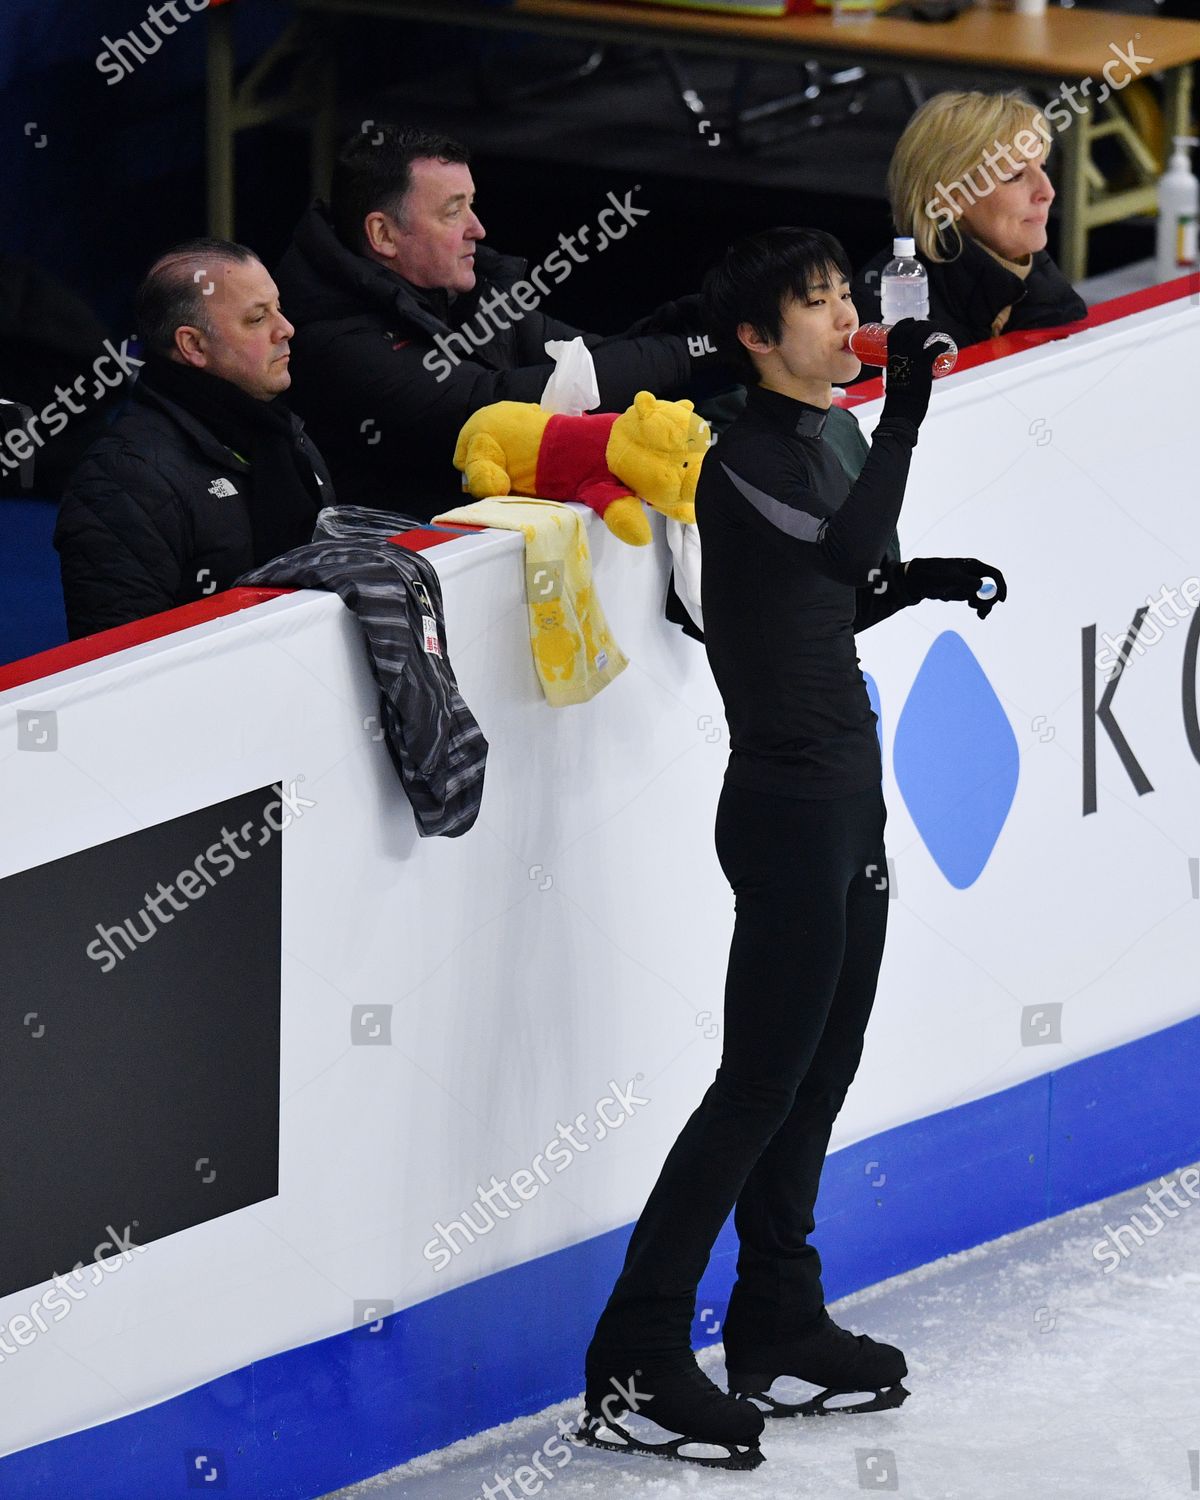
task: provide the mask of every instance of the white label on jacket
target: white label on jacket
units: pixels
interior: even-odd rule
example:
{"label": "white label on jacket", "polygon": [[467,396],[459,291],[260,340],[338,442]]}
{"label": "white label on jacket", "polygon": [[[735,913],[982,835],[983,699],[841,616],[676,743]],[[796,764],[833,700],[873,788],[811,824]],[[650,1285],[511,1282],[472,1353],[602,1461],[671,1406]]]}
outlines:
{"label": "white label on jacket", "polygon": [[438,635],[436,619],[429,615],[423,615],[422,620],[424,639],[424,648],[427,653],[442,657]]}
{"label": "white label on jacket", "polygon": [[208,492],[215,497],[222,498],[234,496],[239,492],[229,479],[221,477],[214,480],[208,485]]}

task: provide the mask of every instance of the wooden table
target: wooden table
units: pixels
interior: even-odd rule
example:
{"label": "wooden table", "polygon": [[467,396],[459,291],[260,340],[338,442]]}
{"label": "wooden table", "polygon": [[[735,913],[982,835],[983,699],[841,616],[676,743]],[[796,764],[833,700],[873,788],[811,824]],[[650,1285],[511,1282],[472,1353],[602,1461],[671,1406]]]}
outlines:
{"label": "wooden table", "polygon": [[[297,111],[313,117],[314,174],[318,181],[327,173],[336,127],[330,49],[304,47],[303,18],[366,16],[505,30],[606,43],[638,44],[678,51],[776,63],[816,59],[833,66],[861,66],[911,75],[936,87],[955,87],[965,74],[985,72],[1001,86],[1023,86],[1042,97],[1073,87],[1072,124],[1059,132],[1060,267],[1072,281],[1086,275],[1088,230],[1132,215],[1155,212],[1155,162],[1114,103],[1097,101],[1106,76],[1119,85],[1131,69],[1118,58],[1135,48],[1142,76],[1163,76],[1167,135],[1187,133],[1190,122],[1192,64],[1200,57],[1200,23],[1080,9],[1051,9],[1038,18],[972,8],[945,24],[924,23],[886,15],[838,23],[830,15],[754,18],[589,0],[516,0],[506,5],[487,5],[478,0],[293,0],[301,18],[236,88],[231,30],[233,5],[208,10],[208,180],[210,233],[227,238],[233,231],[233,140],[237,130]],[[1109,193],[1091,159],[1093,142],[1106,135],[1120,135],[1142,179],[1134,189]],[[260,90],[274,63],[285,53],[301,54],[291,88],[282,96],[266,99]]]}

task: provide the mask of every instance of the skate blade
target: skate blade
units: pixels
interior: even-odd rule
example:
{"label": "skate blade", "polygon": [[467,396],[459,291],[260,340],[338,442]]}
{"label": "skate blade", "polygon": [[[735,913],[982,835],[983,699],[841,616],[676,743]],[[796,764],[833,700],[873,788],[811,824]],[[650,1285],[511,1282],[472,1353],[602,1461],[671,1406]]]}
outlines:
{"label": "skate blade", "polygon": [[[868,1413],[899,1408],[910,1394],[901,1383],[868,1394],[866,1391],[826,1389],[805,1401],[798,1403],[782,1401],[770,1395],[769,1388],[757,1390],[748,1389],[735,1392],[761,1405],[765,1415],[771,1418],[787,1418],[799,1416],[836,1416]],[[868,1397],[865,1401],[831,1404],[847,1397],[861,1394]]]}
{"label": "skate blade", "polygon": [[[682,1437],[663,1443],[648,1443],[636,1437],[616,1422],[594,1417],[585,1412],[572,1436],[572,1440],[605,1451],[621,1453],[634,1453],[707,1467],[735,1471],[753,1470],[766,1460],[758,1444],[742,1446],[725,1443],[709,1443]],[[725,1449],[724,1455],[700,1454],[685,1452],[686,1448]]]}

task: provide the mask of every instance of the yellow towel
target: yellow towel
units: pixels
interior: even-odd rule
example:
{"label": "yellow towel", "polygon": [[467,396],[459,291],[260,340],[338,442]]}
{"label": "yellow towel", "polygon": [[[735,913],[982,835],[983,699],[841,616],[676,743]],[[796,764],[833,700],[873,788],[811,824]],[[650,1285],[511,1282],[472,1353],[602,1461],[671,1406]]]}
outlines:
{"label": "yellow towel", "polygon": [[524,532],[526,547],[526,582],[533,661],[548,702],[555,707],[588,701],[624,670],[629,662],[610,634],[593,582],[586,528],[578,513],[563,503],[533,499],[496,497],[464,505],[435,517],[433,522],[462,522]]}

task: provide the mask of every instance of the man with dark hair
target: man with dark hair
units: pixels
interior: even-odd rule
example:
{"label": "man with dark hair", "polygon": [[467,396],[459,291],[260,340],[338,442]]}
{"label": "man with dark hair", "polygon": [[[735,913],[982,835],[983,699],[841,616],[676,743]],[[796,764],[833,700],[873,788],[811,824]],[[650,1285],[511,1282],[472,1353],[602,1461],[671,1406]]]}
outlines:
{"label": "man with dark hair", "polygon": [[427,164],[469,165],[469,148],[454,139],[415,128],[381,127],[372,134],[361,131],[349,138],[335,163],[331,193],[330,214],[333,226],[342,244],[359,254],[372,254],[373,244],[366,223],[368,214],[382,210],[396,223],[404,218],[404,201],[415,180],[427,176]]}
{"label": "man with dark hair", "polygon": [[289,358],[293,327],[283,315],[274,282],[253,251],[232,242],[197,238],[166,251],[151,267],[136,294],[136,324],[146,356],[128,406],[116,423],[91,446],[68,483],[56,527],[69,632],[73,638],[134,620],[227,588],[240,574],[310,540],[318,509],[334,499],[325,463],[280,395],[290,387]]}
{"label": "man with dark hair", "polygon": [[[380,126],[357,133],[342,150],[334,172],[330,206],[317,202],[303,216],[276,275],[296,322],[294,398],[328,457],[343,501],[394,508],[427,520],[462,491],[451,461],[458,432],[471,413],[496,400],[537,402],[554,367],[544,343],[576,337],[581,331],[545,315],[540,306],[552,290],[609,240],[621,238],[646,210],[610,194],[611,203],[599,212],[597,240],[583,249],[584,235],[560,235],[560,246],[528,273],[524,261],[485,248],[466,146],[413,128]],[[583,335],[593,355],[603,410],[623,410],[642,388],[664,398],[685,393],[715,351],[700,329],[698,297],[662,307],[619,338]]]}
{"label": "man with dark hair", "polygon": [[[970,559],[901,559],[890,552],[939,346],[925,347],[933,325],[906,319],[890,330],[886,400],[868,453],[853,481],[824,437],[834,417],[831,388],[858,372],[847,339],[859,324],[849,291],[850,268],[840,244],[818,230],[770,230],[735,244],[704,284],[712,329],[741,347],[754,380],[745,410],[707,455],[697,488],[705,643],[729,724],[731,753],[716,818],[716,853],[737,900],[725,992],[723,1053],[715,1079],[673,1146],[629,1241],[625,1263],[586,1352],[587,1412],[580,1436],[597,1446],[687,1459],[686,1442],[721,1444],[726,1455],[697,1460],[730,1468],[754,1468],[765,1415],[894,1407],[906,1396],[901,1350],[840,1328],[825,1310],[819,1254],[809,1242],[821,1169],[833,1124],[859,1062],[882,954],[888,903],[880,747],[856,650],[855,633],[926,597],[966,601],[982,617],[1007,593],[999,570]],[[737,1277],[723,1322],[728,1395],[704,1376],[689,1345],[696,1292],[714,1241],[732,1209],[739,1241]],[[627,1408],[682,1437],[651,1446],[615,1424]],[[771,1394],[774,1381],[786,1375],[824,1388],[806,1403],[789,1403]],[[875,1394],[851,1408],[831,1400],[854,1392]]]}

